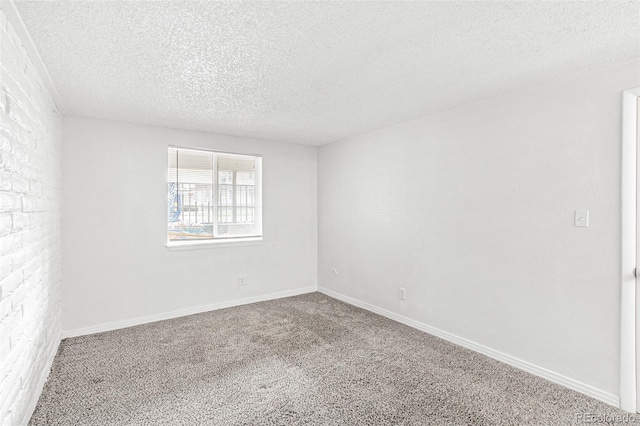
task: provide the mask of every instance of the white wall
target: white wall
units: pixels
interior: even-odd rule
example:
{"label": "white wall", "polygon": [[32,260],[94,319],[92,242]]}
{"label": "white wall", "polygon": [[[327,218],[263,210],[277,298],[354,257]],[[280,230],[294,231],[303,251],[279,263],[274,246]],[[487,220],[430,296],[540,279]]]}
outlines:
{"label": "white wall", "polygon": [[[317,151],[315,147],[238,138],[204,133],[65,116],[63,121],[64,213],[64,277],[63,326],[67,334],[83,333],[120,323],[126,325],[140,318],[282,292],[317,286]],[[167,147],[171,144],[190,147],[263,155],[263,243],[257,246],[229,247],[187,251],[168,251],[166,247],[166,209]],[[240,275],[249,277],[246,286],[240,287],[237,280]]]}
{"label": "white wall", "polygon": [[51,96],[27,52],[28,37],[20,36],[21,25],[14,14],[4,13],[9,3],[0,5],[0,272],[0,425],[25,425],[30,418],[59,345],[61,333],[61,278],[62,272],[61,235],[61,120]]}
{"label": "white wall", "polygon": [[[619,332],[621,91],[640,85],[639,63],[635,61],[603,70],[580,74],[514,94],[462,106],[448,112],[383,129],[321,147],[318,154],[319,286],[370,304],[535,365],[593,388],[603,398],[613,402],[619,395]],[[590,228],[573,227],[575,209],[590,210]],[[406,302],[397,298],[397,287],[406,287]]]}

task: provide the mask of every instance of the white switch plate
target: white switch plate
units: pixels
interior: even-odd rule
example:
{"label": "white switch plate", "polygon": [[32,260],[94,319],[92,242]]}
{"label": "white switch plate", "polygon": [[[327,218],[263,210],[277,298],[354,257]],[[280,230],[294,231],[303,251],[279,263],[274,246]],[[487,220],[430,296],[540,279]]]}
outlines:
{"label": "white switch plate", "polygon": [[576,210],[575,213],[575,218],[574,225],[577,227],[588,227],[589,225],[589,211],[585,210]]}

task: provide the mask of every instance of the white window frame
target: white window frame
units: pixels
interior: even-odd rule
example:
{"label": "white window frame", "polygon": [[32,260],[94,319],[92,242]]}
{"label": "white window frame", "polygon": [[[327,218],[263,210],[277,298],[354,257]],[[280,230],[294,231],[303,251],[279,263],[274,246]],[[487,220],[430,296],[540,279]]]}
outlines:
{"label": "white window frame", "polygon": [[[255,223],[260,232],[259,236],[216,237],[218,230],[217,210],[218,204],[218,179],[217,160],[213,164],[213,193],[212,202],[214,214],[214,238],[201,240],[169,240],[167,225],[169,220],[168,210],[164,229],[166,240],[166,248],[170,251],[192,250],[216,248],[260,245],[263,241],[262,198],[262,156],[258,154],[252,154],[217,150],[213,149],[194,147],[189,147],[174,145],[167,145],[167,151],[171,148],[178,149],[209,152],[216,154],[229,155],[239,155],[256,157],[260,161],[256,161],[255,186],[255,202],[256,206],[255,215]],[[168,181],[169,168],[167,166],[167,174],[165,185]]]}

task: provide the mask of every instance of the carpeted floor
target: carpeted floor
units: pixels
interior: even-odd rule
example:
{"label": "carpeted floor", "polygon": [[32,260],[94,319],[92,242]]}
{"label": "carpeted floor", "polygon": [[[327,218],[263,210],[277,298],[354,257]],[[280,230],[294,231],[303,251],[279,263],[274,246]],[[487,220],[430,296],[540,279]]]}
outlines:
{"label": "carpeted floor", "polygon": [[419,331],[317,293],[214,311],[120,330],[67,339],[62,342],[51,373],[30,424],[37,425],[382,425],[538,425],[583,424],[576,416],[581,413],[604,414],[625,414],[611,406]]}

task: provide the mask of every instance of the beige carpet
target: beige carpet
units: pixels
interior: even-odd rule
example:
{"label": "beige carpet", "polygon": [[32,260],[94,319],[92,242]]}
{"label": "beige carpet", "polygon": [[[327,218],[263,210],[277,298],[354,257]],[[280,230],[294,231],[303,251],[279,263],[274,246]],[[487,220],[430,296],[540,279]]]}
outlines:
{"label": "beige carpet", "polygon": [[625,413],[603,403],[432,336],[317,293],[231,308],[109,332],[67,339],[62,342],[51,373],[30,424],[37,425],[390,425],[538,425],[583,424],[578,414],[620,415]]}

